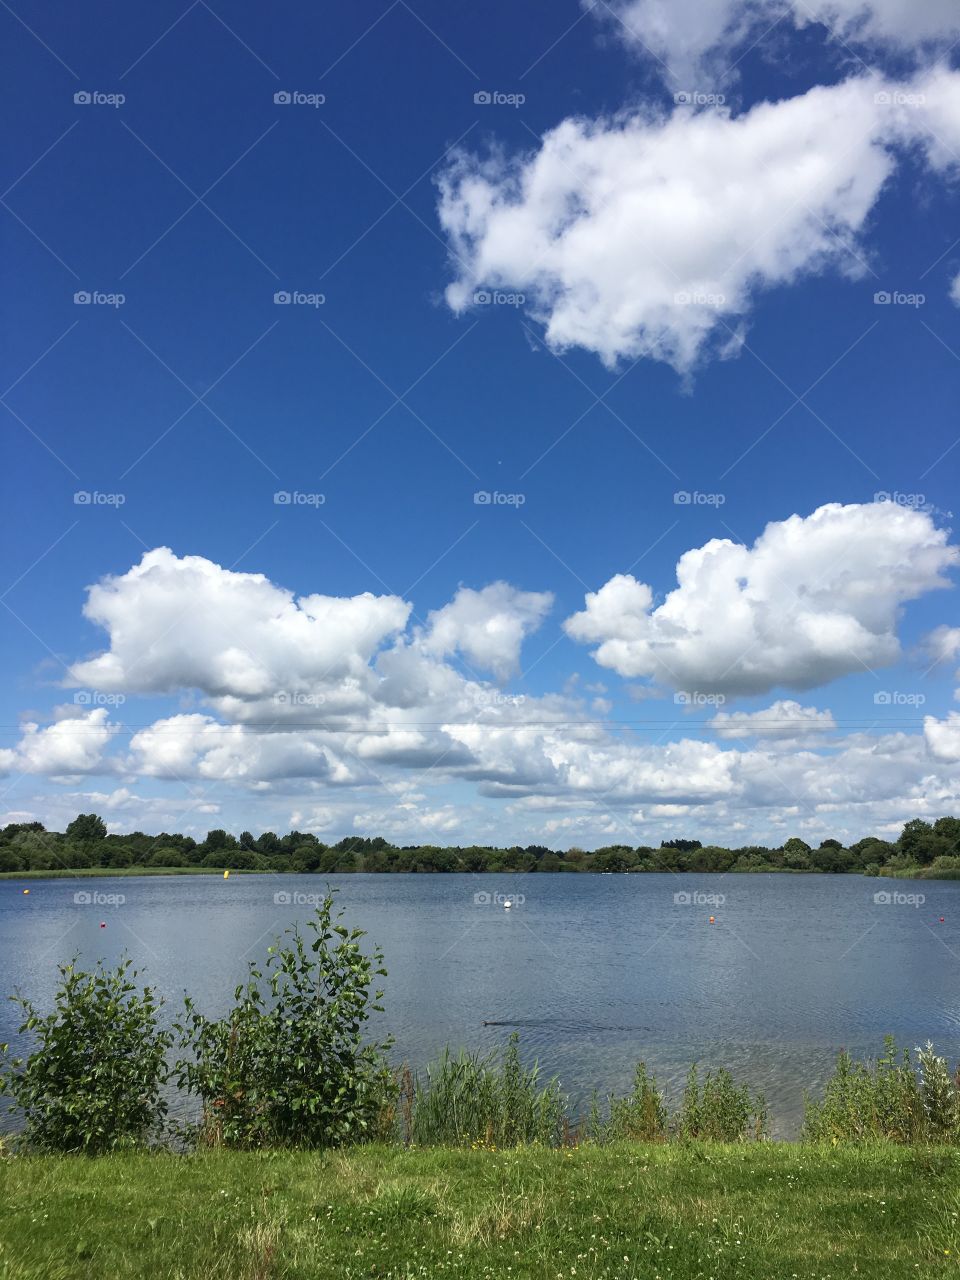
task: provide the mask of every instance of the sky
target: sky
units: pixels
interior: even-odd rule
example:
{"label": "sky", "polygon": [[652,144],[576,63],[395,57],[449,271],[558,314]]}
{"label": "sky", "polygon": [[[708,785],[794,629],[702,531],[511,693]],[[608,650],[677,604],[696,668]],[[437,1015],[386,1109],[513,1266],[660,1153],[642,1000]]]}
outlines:
{"label": "sky", "polygon": [[895,835],[907,819],[960,812],[958,545],[952,527],[960,457],[960,14],[952,0],[673,0],[557,0],[551,5],[380,0],[348,5],[29,3],[3,4],[7,133],[0,221],[8,280],[3,295],[4,505],[2,819],[63,827],[78,811],[102,813],[111,831],[308,830],[329,842],[355,833],[442,844],[652,845],[679,835],[727,845]]}

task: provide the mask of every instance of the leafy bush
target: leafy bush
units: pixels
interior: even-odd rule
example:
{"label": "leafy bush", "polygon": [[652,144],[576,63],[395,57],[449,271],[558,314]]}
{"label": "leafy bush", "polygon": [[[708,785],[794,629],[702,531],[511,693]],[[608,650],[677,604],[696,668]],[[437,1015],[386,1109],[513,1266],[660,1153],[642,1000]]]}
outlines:
{"label": "leafy bush", "polygon": [[606,1118],[601,1112],[598,1099],[594,1097],[586,1128],[586,1135],[591,1141],[602,1143],[622,1140],[655,1141],[666,1139],[668,1118],[665,1104],[654,1077],[647,1072],[646,1064],[642,1060],[636,1067],[633,1087],[630,1093],[621,1097],[610,1095]]}
{"label": "leafy bush", "polygon": [[371,1012],[380,1010],[381,991],[370,991],[375,978],[385,976],[379,949],[368,957],[359,949],[363,931],[344,928],[333,913],[333,896],[328,894],[306,927],[313,938],[309,942],[296,927],[288,930],[289,946],[271,945],[263,970],[251,963],[247,983],[235,989],[235,1006],[224,1019],[207,1020],[188,996],[183,1020],[176,1029],[189,1056],[176,1064],[179,1084],[200,1097],[203,1112],[199,1135],[201,1142],[234,1147],[331,1147],[379,1136],[378,1122],[393,1086],[383,1055],[389,1044],[363,1044],[363,1030]]}
{"label": "leafy bush", "polygon": [[768,1128],[766,1105],[762,1094],[751,1097],[748,1087],[736,1085],[729,1071],[722,1067],[715,1072],[707,1071],[701,1087],[698,1076],[698,1069],[695,1063],[689,1071],[680,1109],[673,1120],[673,1127],[677,1135],[682,1138],[732,1142],[740,1141],[751,1135],[758,1140],[766,1139]]}
{"label": "leafy bush", "polygon": [[[923,1080],[911,1065],[909,1050],[898,1050],[893,1036],[886,1036],[884,1053],[874,1062],[855,1062],[845,1049],[840,1052],[833,1075],[827,1084],[823,1099],[818,1102],[805,1097],[804,1138],[813,1141],[862,1141],[879,1138],[905,1143],[932,1140],[940,1118],[950,1113],[948,1101],[932,1046],[928,1046]],[[933,1123],[926,1109],[939,1118]],[[948,1078],[947,1082],[955,1094],[955,1088]],[[944,1063],[941,1074],[947,1075]]]}
{"label": "leafy bush", "polygon": [[105,970],[100,963],[91,974],[76,969],[75,962],[58,967],[62,980],[55,997],[55,1010],[43,1016],[27,998],[11,996],[27,1016],[19,1031],[32,1033],[37,1045],[27,1058],[9,1058],[6,1045],[0,1046],[5,1059],[0,1070],[1,1091],[11,1097],[24,1122],[22,1140],[30,1149],[95,1154],[143,1144],[161,1131],[167,1108],[161,1091],[169,1076],[165,1055],[174,1037],[160,1023],[163,1001],[148,987],[136,989],[137,972],[126,959],[116,969]]}
{"label": "leafy bush", "polygon": [[519,1057],[518,1035],[512,1034],[499,1060],[496,1053],[484,1056],[462,1052],[455,1058],[446,1050],[439,1061],[408,1081],[408,1104],[403,1110],[408,1118],[403,1138],[417,1145],[478,1145],[501,1148],[530,1143],[558,1145],[566,1128],[565,1101],[555,1078],[541,1086],[538,1065],[525,1069]]}

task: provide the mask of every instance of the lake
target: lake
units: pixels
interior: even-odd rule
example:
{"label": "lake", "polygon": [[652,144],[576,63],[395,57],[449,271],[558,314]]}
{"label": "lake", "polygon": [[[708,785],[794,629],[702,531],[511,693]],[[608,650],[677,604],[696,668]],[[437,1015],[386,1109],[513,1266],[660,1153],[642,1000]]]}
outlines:
{"label": "lake", "polygon": [[[673,1098],[691,1061],[728,1066],[737,1077],[766,1092],[776,1135],[794,1137],[802,1114],[802,1090],[822,1086],[840,1045],[858,1053],[876,1053],[886,1032],[911,1047],[929,1038],[954,1061],[960,1052],[960,881],[906,881],[849,876],[612,874],[233,876],[197,876],[0,881],[0,992],[19,988],[45,1009],[52,1003],[57,964],[78,953],[85,963],[129,954],[150,982],[176,1003],[187,989],[209,1015],[225,1011],[250,959],[261,958],[274,935],[312,912],[308,898],[336,885],[348,924],[364,928],[386,953],[385,1012],[376,1022],[396,1038],[395,1056],[420,1066],[444,1046],[493,1049],[518,1029],[525,1058],[537,1056],[546,1074],[557,1074],[575,1102],[584,1106],[592,1088],[626,1090],[637,1058],[643,1057]],[[0,1041],[16,1039],[17,1008],[0,1003]],[[77,893],[99,900],[74,902]]]}

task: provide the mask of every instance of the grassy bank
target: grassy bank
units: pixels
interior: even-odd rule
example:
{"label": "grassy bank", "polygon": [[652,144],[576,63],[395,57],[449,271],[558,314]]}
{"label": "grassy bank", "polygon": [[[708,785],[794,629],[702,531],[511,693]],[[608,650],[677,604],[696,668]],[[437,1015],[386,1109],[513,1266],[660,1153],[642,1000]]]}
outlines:
{"label": "grassy bank", "polygon": [[41,1157],[0,1161],[0,1275],[5,1280],[128,1280],[143,1276],[172,1280],[302,1280],[421,1277],[558,1277],[743,1280],[947,1276],[960,1272],[960,1154],[947,1149],[903,1149],[890,1144],[826,1149],[783,1145],[624,1145],[553,1151],[530,1147],[501,1152],[366,1147],[344,1152],[117,1156],[97,1159]]}

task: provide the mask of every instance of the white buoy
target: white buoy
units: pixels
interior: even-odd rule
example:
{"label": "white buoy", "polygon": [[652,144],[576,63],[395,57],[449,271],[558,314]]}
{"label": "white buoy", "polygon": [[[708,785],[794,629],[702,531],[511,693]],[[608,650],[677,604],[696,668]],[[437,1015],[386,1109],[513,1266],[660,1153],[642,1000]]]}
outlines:
{"label": "white buoy", "polygon": [[508,899],[504,901],[504,909],[510,909],[512,906],[512,902]]}

